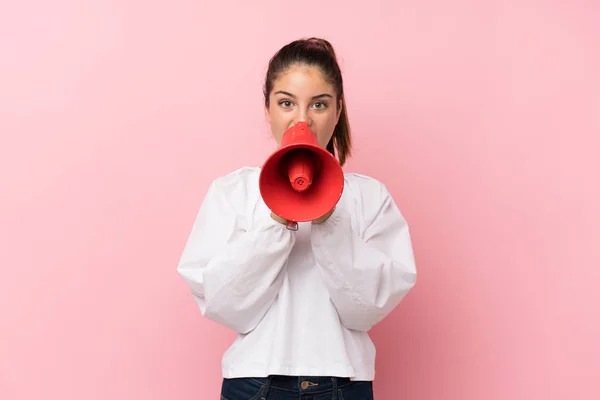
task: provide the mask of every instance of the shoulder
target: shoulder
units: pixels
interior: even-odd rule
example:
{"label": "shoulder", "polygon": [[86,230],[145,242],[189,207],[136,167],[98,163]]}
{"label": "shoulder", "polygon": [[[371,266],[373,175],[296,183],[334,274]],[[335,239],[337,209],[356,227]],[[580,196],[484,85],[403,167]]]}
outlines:
{"label": "shoulder", "polygon": [[210,183],[209,194],[214,197],[215,196],[229,203],[236,204],[246,204],[250,199],[256,195],[258,186],[258,180],[260,169],[257,167],[242,167],[231,172],[216,178]]}
{"label": "shoulder", "polygon": [[259,167],[254,167],[246,166],[237,169],[224,175],[219,176],[212,181],[212,186],[221,189],[239,189],[242,187],[247,187],[255,184],[258,180],[260,170]]}
{"label": "shoulder", "polygon": [[387,187],[384,183],[377,179],[366,175],[355,173],[347,173],[345,176],[345,194],[347,197],[347,204],[355,208],[362,221],[367,225],[384,215],[395,215],[403,220],[403,216],[398,208]]}
{"label": "shoulder", "polygon": [[389,191],[384,183],[375,178],[363,174],[355,173],[345,173],[344,176],[346,185],[351,192],[356,196],[358,196],[378,202],[385,201],[386,198],[390,197]]}

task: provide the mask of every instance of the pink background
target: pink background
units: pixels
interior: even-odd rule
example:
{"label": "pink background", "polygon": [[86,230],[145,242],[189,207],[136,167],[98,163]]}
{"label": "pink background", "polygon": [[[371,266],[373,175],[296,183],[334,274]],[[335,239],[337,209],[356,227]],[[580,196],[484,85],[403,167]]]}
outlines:
{"label": "pink background", "polygon": [[378,350],[376,393],[378,399],[451,400],[598,399],[600,374],[599,206],[600,58],[600,4],[595,1],[331,1],[115,1],[38,1],[2,2],[0,17],[0,399],[146,399],[217,399],[220,386],[220,358],[235,334],[203,319],[175,268],[194,217],[211,179],[244,165],[259,165],[274,148],[262,111],[261,85],[268,59],[278,47],[297,37],[315,35],[330,38],[340,54],[356,148],[347,169],[376,177],[387,184],[411,225],[419,273],[418,285],[392,315],[372,331]]}

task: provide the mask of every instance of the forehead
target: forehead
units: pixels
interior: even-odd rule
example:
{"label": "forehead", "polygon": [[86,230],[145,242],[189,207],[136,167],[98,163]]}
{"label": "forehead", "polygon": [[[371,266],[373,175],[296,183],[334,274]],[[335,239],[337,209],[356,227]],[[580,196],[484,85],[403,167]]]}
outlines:
{"label": "forehead", "polygon": [[312,96],[316,94],[329,93],[333,94],[334,88],[332,84],[325,80],[323,75],[318,67],[295,65],[284,72],[274,81],[273,92],[280,90],[292,93],[299,96],[305,95]]}

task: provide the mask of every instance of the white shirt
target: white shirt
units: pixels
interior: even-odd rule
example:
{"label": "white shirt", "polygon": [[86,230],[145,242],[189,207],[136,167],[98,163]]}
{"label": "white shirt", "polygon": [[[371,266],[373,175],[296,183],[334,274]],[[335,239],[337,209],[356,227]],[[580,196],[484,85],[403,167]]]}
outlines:
{"label": "white shirt", "polygon": [[286,226],[273,220],[260,194],[258,184],[260,168],[245,167],[214,180],[200,208],[177,269],[189,286],[202,315],[239,333],[236,340],[223,356],[222,373],[224,378],[249,377],[265,377],[273,375],[349,377],[353,380],[373,380],[375,373],[375,348],[367,332],[396,306],[416,282],[416,268],[407,224],[384,185],[376,180],[359,174],[346,174],[343,194],[332,216],[322,224],[298,223],[298,231],[287,230]]}

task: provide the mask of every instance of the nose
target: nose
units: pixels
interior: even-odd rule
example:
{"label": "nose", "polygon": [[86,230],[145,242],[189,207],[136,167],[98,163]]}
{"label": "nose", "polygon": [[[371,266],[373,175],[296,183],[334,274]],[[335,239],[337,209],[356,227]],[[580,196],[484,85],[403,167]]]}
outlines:
{"label": "nose", "polygon": [[313,120],[310,116],[309,112],[306,110],[300,110],[298,113],[297,118],[294,119],[293,124],[294,125],[298,123],[299,122],[306,122],[311,128],[313,124]]}

